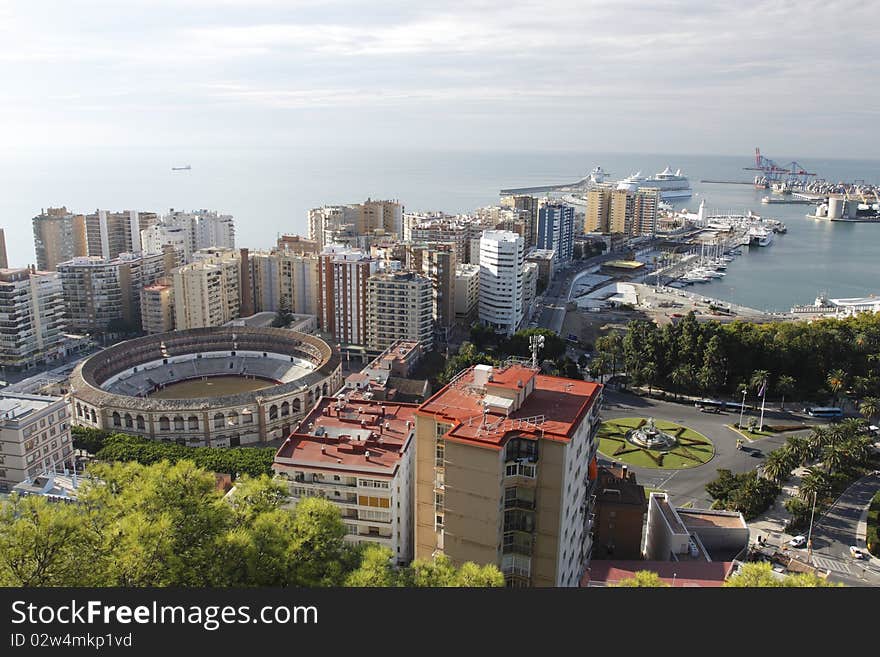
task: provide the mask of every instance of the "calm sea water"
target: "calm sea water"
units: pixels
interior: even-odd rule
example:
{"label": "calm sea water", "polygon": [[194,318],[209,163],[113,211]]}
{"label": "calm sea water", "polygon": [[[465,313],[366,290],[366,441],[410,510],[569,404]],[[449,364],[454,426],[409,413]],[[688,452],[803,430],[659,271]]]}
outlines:
{"label": "calm sea water", "polygon": [[[784,221],[790,230],[767,249],[752,248],[729,266],[726,278],[694,288],[704,294],[763,309],[786,310],[795,303],[811,302],[820,290],[838,297],[880,293],[880,225],[836,224],[806,218],[810,205],[761,205],[763,194],[749,186],[702,184],[699,179],[751,180],[753,173],[741,169],[753,161],[748,151],[742,157],[646,154],[426,152],[388,151],[242,151],[216,150],[192,152],[99,149],[89,152],[37,152],[0,155],[0,177],[4,186],[0,201],[0,227],[5,228],[11,266],[23,266],[35,261],[30,219],[44,207],[64,205],[82,213],[98,208],[154,210],[208,208],[232,213],[236,217],[237,245],[255,248],[269,247],[281,232],[305,233],[307,209],[323,204],[359,202],[367,198],[398,198],[408,210],[444,210],[458,213],[498,201],[499,188],[574,181],[599,164],[617,179],[639,170],[648,175],[669,166],[682,169],[690,178],[696,195],[682,206],[695,210],[703,197],[711,210],[740,213],[748,210]],[[862,180],[880,184],[880,161],[799,160],[828,180]],[[170,167],[191,164],[192,171],[172,172]],[[789,162],[794,157],[772,154],[777,163]]]}

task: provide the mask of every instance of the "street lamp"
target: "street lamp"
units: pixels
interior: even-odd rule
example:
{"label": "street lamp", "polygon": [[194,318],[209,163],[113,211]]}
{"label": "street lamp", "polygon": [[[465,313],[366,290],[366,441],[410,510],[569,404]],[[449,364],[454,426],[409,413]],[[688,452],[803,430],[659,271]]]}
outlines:
{"label": "street lamp", "polygon": [[813,521],[815,510],[817,493],[814,489],[813,496],[813,503],[807,541],[808,555],[808,563],[812,564],[812,542],[811,537],[813,525]]}
{"label": "street lamp", "polygon": [[741,412],[738,427],[740,429],[742,429],[742,425],[744,409],[744,405],[747,393],[747,389],[743,389],[743,397],[741,407]]}

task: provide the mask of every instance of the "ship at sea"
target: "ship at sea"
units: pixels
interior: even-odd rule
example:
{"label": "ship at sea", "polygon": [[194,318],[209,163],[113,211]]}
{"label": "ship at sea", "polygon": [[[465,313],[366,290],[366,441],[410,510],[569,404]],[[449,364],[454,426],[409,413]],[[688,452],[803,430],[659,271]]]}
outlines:
{"label": "ship at sea", "polygon": [[191,165],[188,164],[183,166],[177,167],[172,167],[171,170],[174,171],[186,171],[191,170]]}
{"label": "ship at sea", "polygon": [[618,182],[617,189],[623,189],[634,191],[640,188],[655,188],[660,189],[662,202],[692,197],[692,190],[688,179],[679,169],[674,172],[667,166],[664,170],[650,177],[644,177],[638,172]]}

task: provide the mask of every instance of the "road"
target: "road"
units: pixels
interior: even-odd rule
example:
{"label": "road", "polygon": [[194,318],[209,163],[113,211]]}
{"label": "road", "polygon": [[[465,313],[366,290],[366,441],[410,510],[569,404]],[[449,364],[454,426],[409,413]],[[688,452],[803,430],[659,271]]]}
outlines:
{"label": "road", "polygon": [[[605,388],[602,416],[604,420],[630,416],[648,417],[675,422],[690,427],[711,439],[715,447],[715,456],[707,463],[696,467],[677,470],[667,470],[629,466],[636,473],[638,482],[646,487],[662,489],[668,492],[672,503],[678,506],[690,503],[699,508],[707,508],[713,500],[705,491],[705,485],[716,478],[718,469],[727,469],[739,473],[753,470],[761,464],[768,453],[784,444],[785,440],[798,432],[774,435],[747,443],[742,450],[736,450],[736,441],[740,436],[725,425],[736,423],[739,418],[737,412],[713,414],[701,412],[690,403],[676,403],[649,399]],[[784,412],[770,411],[765,414],[765,421],[796,422],[798,418]]]}
{"label": "road", "polygon": [[830,579],[852,586],[880,586],[880,559],[860,560],[855,559],[850,555],[849,547],[855,545],[865,549],[864,542],[857,539],[857,528],[862,514],[874,495],[880,488],[880,475],[874,474],[863,478],[851,485],[813,527],[813,564],[830,572]]}

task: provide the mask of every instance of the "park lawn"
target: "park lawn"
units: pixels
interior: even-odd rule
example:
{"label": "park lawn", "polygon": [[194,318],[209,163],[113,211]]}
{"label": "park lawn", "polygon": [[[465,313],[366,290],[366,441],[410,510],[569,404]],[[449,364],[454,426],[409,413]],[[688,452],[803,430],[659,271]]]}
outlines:
{"label": "park lawn", "polygon": [[738,429],[735,424],[726,425],[726,426],[750,441],[756,440],[764,437],[768,437],[774,435],[774,433],[765,429],[759,432],[752,432],[746,429]]}
{"label": "park lawn", "polygon": [[[681,469],[699,466],[711,460],[715,452],[712,442],[694,430],[687,428],[680,436],[697,442],[694,444],[680,446],[668,451],[642,449],[624,454],[614,456],[614,453],[624,439],[626,432],[639,426],[644,418],[620,418],[604,422],[599,431],[600,442],[598,451],[612,460],[639,467],[666,469]],[[672,433],[682,425],[660,420],[654,423],[658,429]],[[648,453],[658,456],[665,453],[662,466],[658,466],[655,460]],[[699,463],[683,454],[684,449],[700,459]]]}

